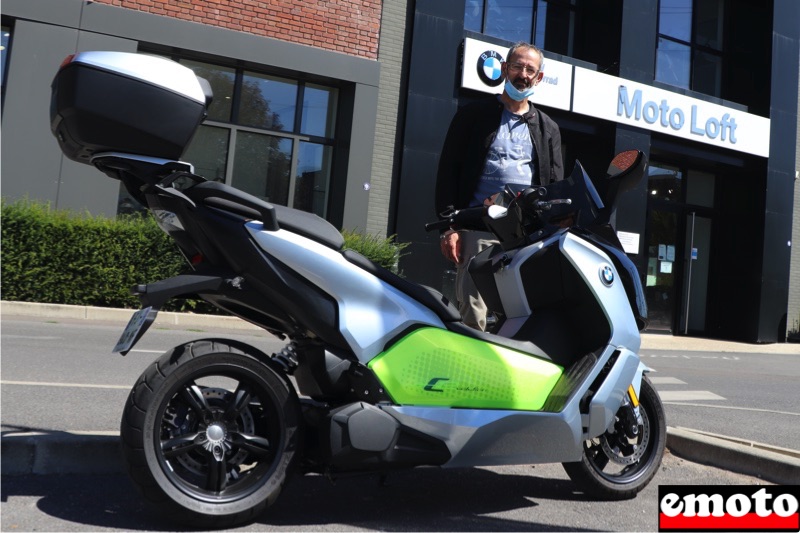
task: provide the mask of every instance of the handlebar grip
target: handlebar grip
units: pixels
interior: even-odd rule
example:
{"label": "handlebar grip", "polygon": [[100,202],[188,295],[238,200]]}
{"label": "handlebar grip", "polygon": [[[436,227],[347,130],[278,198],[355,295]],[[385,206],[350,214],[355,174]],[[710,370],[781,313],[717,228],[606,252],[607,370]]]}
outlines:
{"label": "handlebar grip", "polygon": [[443,219],[438,221],[425,224],[425,231],[427,232],[449,228],[453,223],[452,219]]}

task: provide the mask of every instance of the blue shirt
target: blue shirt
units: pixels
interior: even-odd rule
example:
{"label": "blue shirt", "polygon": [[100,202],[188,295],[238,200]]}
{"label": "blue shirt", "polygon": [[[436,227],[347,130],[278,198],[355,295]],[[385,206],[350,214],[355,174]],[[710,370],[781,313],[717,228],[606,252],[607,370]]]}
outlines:
{"label": "blue shirt", "polygon": [[526,122],[521,115],[513,114],[504,108],[495,138],[488,150],[483,171],[479,180],[475,195],[472,201],[472,205],[483,205],[484,199],[502,191],[505,185],[510,183],[531,186],[533,174],[532,165],[534,158],[534,148]]}

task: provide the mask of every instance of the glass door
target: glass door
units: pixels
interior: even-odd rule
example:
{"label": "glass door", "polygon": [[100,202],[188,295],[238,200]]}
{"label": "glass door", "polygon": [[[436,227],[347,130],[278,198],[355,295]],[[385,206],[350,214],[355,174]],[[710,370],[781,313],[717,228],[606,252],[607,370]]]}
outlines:
{"label": "glass door", "polygon": [[715,176],[709,173],[653,162],[648,169],[648,215],[646,235],[648,252],[645,290],[649,319],[648,331],[681,334],[703,334],[706,329],[707,284],[709,273],[715,182]]}
{"label": "glass door", "polygon": [[645,290],[649,321],[648,331],[657,331],[672,332],[673,317],[679,295],[676,290],[678,270],[675,265],[679,264],[678,252],[680,248],[678,241],[678,214],[672,211],[651,209],[648,216],[648,257]]}

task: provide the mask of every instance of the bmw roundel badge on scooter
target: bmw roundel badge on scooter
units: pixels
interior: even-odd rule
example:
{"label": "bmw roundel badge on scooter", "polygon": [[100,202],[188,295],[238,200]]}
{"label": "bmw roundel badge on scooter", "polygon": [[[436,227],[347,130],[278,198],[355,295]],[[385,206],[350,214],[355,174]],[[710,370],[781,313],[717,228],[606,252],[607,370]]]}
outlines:
{"label": "bmw roundel badge on scooter", "polygon": [[207,337],[176,346],[155,360],[132,388],[121,419],[123,456],[132,478],[146,498],[166,508],[174,519],[220,529],[253,519],[276,501],[289,476],[300,474],[381,473],[420,466],[462,467],[558,462],[584,493],[605,499],[632,498],[650,482],[661,463],[666,441],[665,411],[638,353],[647,314],[639,273],[624,252],[609,221],[616,193],[636,186],[645,174],[646,157],[636,150],[617,155],[602,180],[593,182],[578,162],[568,178],[548,186],[502,191],[496,205],[446,213],[426,229],[490,229],[500,242],[474,258],[469,270],[498,319],[490,333],[464,326],[455,307],[436,290],[409,282],[344,247],[338,229],[316,215],[274,204],[199,175],[180,158],[207,111],[212,96],[209,84],[179,63],[152,56],[115,52],[83,52],[65,59],[54,80],[50,124],[64,154],[117,180],[150,212],[188,260],[185,274],[133,287],[142,304],[114,350],[124,354],[134,346],[167,300],[176,297],[196,297],[288,341],[285,349],[273,355],[238,341]]}

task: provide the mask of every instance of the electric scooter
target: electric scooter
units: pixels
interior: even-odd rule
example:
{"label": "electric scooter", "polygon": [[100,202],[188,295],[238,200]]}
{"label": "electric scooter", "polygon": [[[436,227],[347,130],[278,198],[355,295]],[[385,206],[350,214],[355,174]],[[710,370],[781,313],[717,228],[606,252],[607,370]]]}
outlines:
{"label": "electric scooter", "polygon": [[212,95],[208,84],[183,65],[161,58],[118,52],[83,52],[65,59],[53,82],[51,127],[64,154],[119,181],[148,210],[186,258],[186,273],[132,288],[142,302],[113,350],[124,355],[132,349],[170,298],[197,297],[288,342],[282,351],[270,354],[248,344],[220,338],[202,338],[172,348],[151,364],[131,390],[121,420],[122,450],[129,474],[146,498],[164,507],[173,519],[219,529],[252,520],[275,502],[287,480],[295,474],[323,473],[331,477],[355,473],[383,473],[422,466],[458,467],[559,462],[581,490],[597,498],[633,498],[656,474],[665,449],[665,411],[637,353],[647,314],[639,274],[621,247],[609,222],[615,194],[640,182],[646,165],[644,154],[634,151],[617,155],[603,181],[593,182],[578,162],[568,178],[548,186],[505,191],[497,206],[448,212],[427,228],[489,228],[500,242],[474,259],[470,271],[499,320],[492,333],[465,327],[456,309],[439,291],[404,279],[343,246],[343,237],[333,225],[313,214],[277,205],[199,175],[180,157],[206,114]]}

